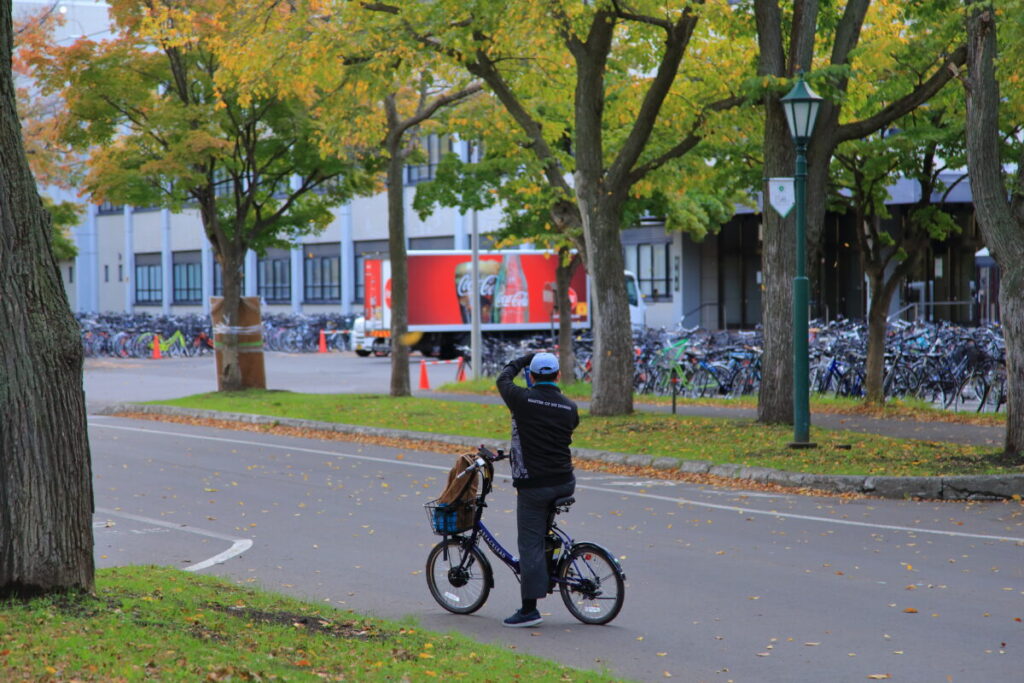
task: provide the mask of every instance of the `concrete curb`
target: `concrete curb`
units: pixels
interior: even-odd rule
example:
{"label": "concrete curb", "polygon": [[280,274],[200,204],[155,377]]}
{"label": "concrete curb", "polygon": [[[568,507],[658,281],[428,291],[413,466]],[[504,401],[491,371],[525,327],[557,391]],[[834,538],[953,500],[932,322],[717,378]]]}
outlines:
{"label": "concrete curb", "polygon": [[[1000,475],[965,475],[941,477],[905,476],[831,475],[794,472],[733,464],[715,464],[705,461],[681,461],[673,458],[639,454],[628,454],[580,448],[573,448],[573,457],[578,459],[620,465],[711,475],[791,487],[812,489],[830,493],[857,493],[892,499],[971,500],[1001,500],[1024,497],[1024,474]],[[106,407],[99,414],[137,413],[232,421],[252,424],[275,425],[348,434],[446,443],[474,448],[482,444],[492,448],[507,448],[507,440],[501,440],[390,429],[269,416],[184,408],[162,405],[122,403]]]}

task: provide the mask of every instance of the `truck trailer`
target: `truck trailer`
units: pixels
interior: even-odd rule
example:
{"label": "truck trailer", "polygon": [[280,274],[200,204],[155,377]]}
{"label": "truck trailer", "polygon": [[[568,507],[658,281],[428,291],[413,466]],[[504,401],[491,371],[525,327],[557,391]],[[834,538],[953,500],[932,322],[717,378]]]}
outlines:
{"label": "truck trailer", "polygon": [[[479,307],[482,334],[518,337],[557,333],[559,317],[555,304],[557,253],[544,250],[500,250],[480,252],[478,264],[478,293],[473,296],[471,251],[408,251],[408,330],[417,334],[411,348],[427,356],[450,358],[457,356],[459,346],[468,345],[474,305]],[[353,329],[353,348],[359,356],[387,355],[390,349],[391,303],[391,264],[386,254],[364,258],[364,315],[356,319]],[[590,328],[589,283],[584,268],[577,268],[570,283],[569,296],[573,329]],[[642,328],[645,306],[634,274],[625,271],[624,283],[630,302],[631,325]]]}

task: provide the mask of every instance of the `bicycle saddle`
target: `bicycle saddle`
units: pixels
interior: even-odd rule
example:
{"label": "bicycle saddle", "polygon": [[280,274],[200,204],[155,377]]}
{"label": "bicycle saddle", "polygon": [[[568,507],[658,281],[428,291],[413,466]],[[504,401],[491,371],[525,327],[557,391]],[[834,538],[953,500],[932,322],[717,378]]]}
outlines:
{"label": "bicycle saddle", "polygon": [[574,496],[569,496],[556,499],[552,502],[551,507],[553,510],[557,510],[567,512],[575,501]]}

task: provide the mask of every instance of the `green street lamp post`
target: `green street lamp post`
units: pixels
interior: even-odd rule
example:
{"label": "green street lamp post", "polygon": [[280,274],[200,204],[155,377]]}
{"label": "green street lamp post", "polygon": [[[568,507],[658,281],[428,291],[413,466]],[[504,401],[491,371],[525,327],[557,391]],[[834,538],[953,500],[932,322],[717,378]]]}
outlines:
{"label": "green street lamp post", "polygon": [[796,213],[796,272],[793,282],[793,351],[794,357],[793,380],[794,436],[790,447],[807,448],[816,446],[810,440],[808,332],[809,283],[806,273],[806,216],[807,146],[813,131],[822,99],[811,90],[799,73],[797,82],[789,93],[781,99],[790,131],[796,148],[796,164],[794,182],[794,194]]}

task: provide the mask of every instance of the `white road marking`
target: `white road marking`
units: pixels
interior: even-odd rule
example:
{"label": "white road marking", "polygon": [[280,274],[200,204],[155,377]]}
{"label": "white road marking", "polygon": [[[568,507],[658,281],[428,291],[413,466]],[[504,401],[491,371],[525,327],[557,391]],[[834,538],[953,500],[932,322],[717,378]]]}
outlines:
{"label": "white road marking", "polygon": [[[629,496],[723,511],[846,526],[883,530],[982,540],[1002,541],[1024,544],[1024,538],[902,526],[881,524],[775,511],[767,511],[688,499],[620,489],[612,489],[592,485],[578,484],[576,488],[625,496]],[[436,465],[315,449],[211,436],[90,422],[90,426],[126,431],[130,431],[226,443],[241,446],[270,448],[401,466],[410,466],[448,472],[451,466]],[[732,495],[747,495],[738,491]]]}
{"label": "white road marking", "polygon": [[160,527],[172,530],[204,536],[232,543],[230,548],[207,559],[183,568],[186,571],[197,572],[217,564],[221,564],[231,558],[241,554],[253,546],[252,539],[239,539],[216,532],[131,514],[104,508],[96,508],[96,513],[120,518]]}
{"label": "white road marking", "polygon": [[[629,480],[606,478],[606,486],[619,486],[635,488],[673,487],[689,485],[687,482],[674,480]],[[704,488],[702,492],[712,495],[716,495],[747,498],[785,498],[787,494],[773,493],[765,493],[743,490],[719,490]]]}
{"label": "white road marking", "polygon": [[716,504],[645,493],[609,489],[593,486],[577,487],[591,490],[682,504],[687,504],[711,509],[734,512],[742,514],[750,514],[823,523],[920,534],[927,534],[983,540],[1005,541],[1024,544],[1024,538],[1018,537],[979,534],[893,525],[881,524],[774,511],[766,511],[736,506]]}

